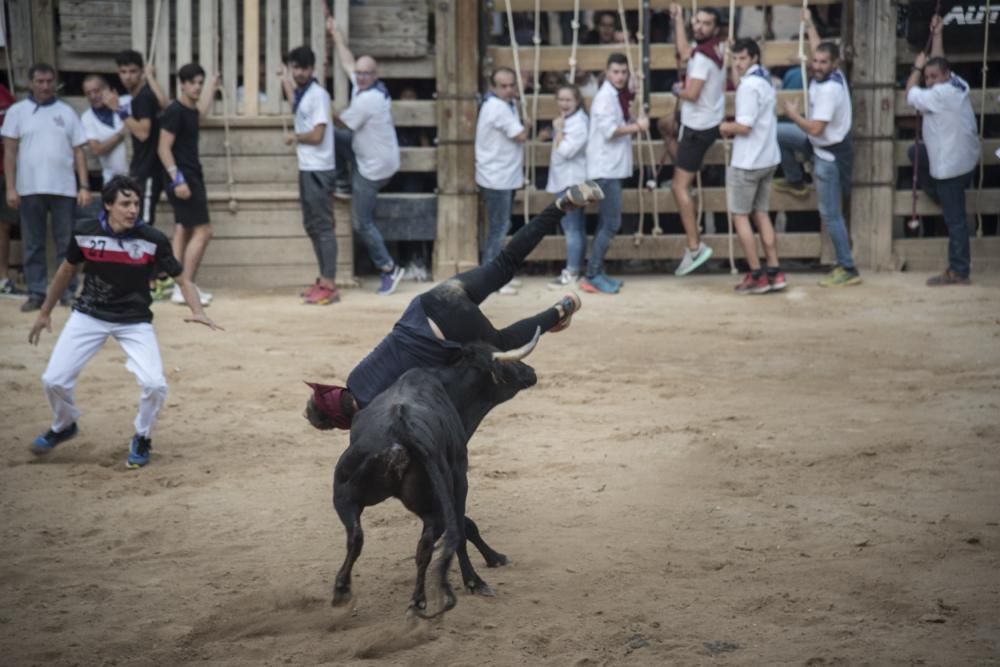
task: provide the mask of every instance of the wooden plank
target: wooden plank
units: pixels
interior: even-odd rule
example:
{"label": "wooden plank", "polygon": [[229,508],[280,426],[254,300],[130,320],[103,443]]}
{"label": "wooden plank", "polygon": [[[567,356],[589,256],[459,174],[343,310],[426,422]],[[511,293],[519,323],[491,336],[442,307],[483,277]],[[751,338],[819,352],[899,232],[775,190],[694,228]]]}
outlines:
{"label": "wooden plank", "polygon": [[218,0],[199,0],[199,8],[198,31],[199,38],[198,55],[198,61],[206,72],[206,82],[211,82],[219,69],[220,64],[219,53],[219,13]]}
{"label": "wooden plank", "polygon": [[[312,283],[316,276],[316,263],[303,260],[290,264],[258,264],[249,271],[246,266],[202,266],[198,271],[198,285],[214,289],[225,288],[263,290],[267,292],[287,292],[288,299],[299,301],[298,291],[304,286]],[[342,262],[338,261],[336,279],[339,288],[357,287],[359,283],[352,277],[353,265],[351,261]],[[320,317],[328,315],[323,308],[311,308],[310,311]],[[361,296],[360,292],[353,293]]]}
{"label": "wooden plank", "polygon": [[287,29],[286,52],[291,50],[306,43],[304,39],[303,5],[302,1],[292,0],[288,2],[287,23]]}
{"label": "wooden plank", "polygon": [[59,0],[58,4],[60,20],[73,16],[92,16],[123,17],[131,19],[132,12],[131,7],[133,0]]}
{"label": "wooden plank", "polygon": [[148,45],[147,6],[146,0],[132,0],[131,5],[131,23],[132,49],[144,54],[144,58],[149,55],[147,51]]}
{"label": "wooden plank", "polygon": [[249,116],[257,116],[259,111],[259,98],[260,58],[259,39],[260,21],[259,12],[260,6],[258,0],[244,0],[243,9],[243,114]]}
{"label": "wooden plank", "polygon": [[[788,194],[771,191],[770,206],[771,211],[816,211],[815,191],[811,188],[808,197],[799,198]],[[705,212],[726,212],[725,187],[703,187],[704,207]],[[551,194],[540,190],[531,190],[528,210],[533,214],[540,212],[552,202],[555,197]],[[637,213],[639,190],[632,188],[625,188],[622,195],[622,213]],[[668,189],[661,187],[658,198],[661,214],[677,212],[676,202]],[[519,211],[526,191],[522,190],[515,194],[515,211]],[[652,195],[643,189],[645,200],[645,211],[650,215]],[[587,208],[587,213],[596,214],[598,210],[596,204]]]}
{"label": "wooden plank", "polygon": [[[737,7],[757,7],[761,5],[761,0],[699,0],[698,6],[707,7],[728,8],[731,1]],[[579,0],[579,7],[581,11],[590,10],[615,10],[617,5],[611,0]],[[546,11],[559,10],[570,11],[574,9],[574,0],[545,0],[543,6]],[[534,11],[536,0],[511,0],[512,11],[521,11],[525,12]],[[766,5],[770,7],[781,6],[791,6],[800,7],[802,3],[798,0],[769,0]],[[809,5],[840,4],[841,0],[810,0]],[[634,9],[634,3],[627,3],[625,9]],[[654,3],[654,8],[665,8],[665,3],[660,7],[660,3]],[[501,3],[497,3],[497,7],[501,9],[506,6]],[[681,4],[687,8],[686,3]]]}
{"label": "wooden plank", "polygon": [[[988,138],[983,140],[981,147],[981,161],[988,166],[1000,164],[1000,158],[995,154],[1000,147],[1000,139],[994,138]],[[910,162],[907,152],[909,147],[913,145],[913,141],[909,140],[897,140],[894,144],[894,161],[897,166],[909,166]]]}
{"label": "wooden plank", "polygon": [[[900,90],[895,93],[895,113],[896,117],[902,117],[915,116],[917,111],[906,102],[905,91]],[[997,100],[1000,95],[1000,87],[986,88],[986,98],[985,113],[988,115],[1000,114],[1000,101]],[[974,88],[970,90],[969,99],[978,118],[981,99],[982,99],[982,89],[978,87],[978,80]]]}
{"label": "wooden plank", "polygon": [[391,57],[419,57],[427,55],[429,48],[427,37],[428,29],[428,14],[426,2],[411,2],[384,6],[350,6],[350,26],[349,37],[351,48],[356,55],[369,55],[376,58]]}
{"label": "wooden plank", "polygon": [[[157,33],[151,37],[155,42],[151,59],[148,53],[146,60],[152,60],[156,70],[156,78],[163,91],[170,92],[169,80],[171,68],[169,36],[170,32],[170,3],[164,0],[160,9],[159,22],[154,14],[151,19]],[[153,11],[155,14],[155,3]]]}
{"label": "wooden plank", "polygon": [[236,97],[238,74],[238,37],[239,25],[237,19],[237,0],[222,0],[222,46],[221,50],[223,78],[222,82],[229,107],[229,115],[236,115]]}
{"label": "wooden plank", "polygon": [[10,25],[8,32],[12,65],[14,72],[15,86],[12,92],[16,92],[27,89],[27,72],[34,60],[33,51],[31,4],[29,0],[9,0],[7,4],[9,12]]}
{"label": "wooden plank", "polygon": [[326,66],[328,49],[326,44],[325,25],[326,12],[325,8],[326,0],[310,0],[309,21],[309,42],[316,56],[317,62],[315,73],[316,78],[321,86],[328,88],[327,78],[329,73]]}
{"label": "wooden plank", "polygon": [[[251,239],[213,238],[205,253],[202,266],[231,266],[254,267],[258,264],[265,262],[272,264],[311,264],[315,267],[315,255],[311,242],[303,232],[296,236],[283,238],[281,243],[275,243],[273,239]],[[347,243],[342,243],[338,241],[338,264],[347,258],[347,254],[353,254],[353,247]]]}
{"label": "wooden plank", "polygon": [[[767,67],[798,65],[798,41],[782,40],[762,43],[762,60]],[[601,71],[605,70],[607,58],[610,54],[622,51],[622,45],[583,45],[578,47],[577,55],[578,69]],[[541,46],[540,71],[560,71],[567,70],[571,47],[567,46]],[[650,44],[651,70],[676,69],[676,54],[672,43]],[[492,46],[487,49],[487,66],[491,68],[498,66],[513,67],[513,55],[511,47],[501,46]],[[519,54],[521,63],[533,63],[533,47],[520,47]]]}
{"label": "wooden plank", "polygon": [[[297,162],[293,152],[282,155],[262,156],[245,159],[233,159],[233,177],[238,184],[267,183],[282,183],[294,185],[298,182]],[[409,147],[400,149],[401,172],[434,172],[436,168],[436,147]],[[214,156],[202,154],[201,158],[207,185],[224,184],[227,180],[224,156]]]}
{"label": "wooden plank", "polygon": [[[606,259],[611,260],[644,259],[680,259],[687,243],[683,234],[652,236],[644,236],[637,246],[633,235],[618,234],[611,242]],[[787,233],[777,235],[777,248],[782,258],[815,258],[819,256],[821,242],[820,233]],[[564,236],[549,236],[544,238],[528,257],[527,261],[555,261],[564,260],[566,256],[566,244]],[[728,256],[728,242],[726,234],[704,234],[701,239],[713,249],[715,257],[721,259]],[[743,258],[744,254],[740,243],[735,243],[734,257]],[[593,237],[588,237],[588,248],[593,242]]]}
{"label": "wooden plank", "polygon": [[379,61],[379,76],[383,79],[434,79],[434,58],[428,57],[411,59],[383,59]]}
{"label": "wooden plank", "polygon": [[[976,48],[964,53],[960,53],[952,51],[946,54],[950,64],[963,63],[982,63],[981,40]],[[916,54],[911,45],[904,39],[897,39],[897,64],[912,65]],[[1000,41],[991,41],[987,57],[988,62],[1000,59]],[[996,18],[991,25],[991,33],[996,23]],[[995,14],[998,10],[995,4],[992,9]]]}
{"label": "wooden plank", "polygon": [[[331,43],[332,52],[330,58],[333,80],[333,97],[335,109],[345,109],[349,104],[349,78],[343,68],[342,64],[337,56],[336,46]],[[351,39],[350,8],[350,0],[333,0],[333,14],[340,33],[348,41],[348,45],[352,50],[356,58],[363,54],[355,49]]]}
{"label": "wooden plank", "polygon": [[[392,109],[394,122],[397,127],[434,127],[436,123],[436,103],[432,100],[392,100]],[[230,118],[230,128],[281,128],[281,119],[265,116]],[[202,120],[202,127],[222,127],[222,118],[207,118]],[[77,98],[85,101],[84,98]]]}
{"label": "wooden plank", "polygon": [[[193,24],[192,4],[191,0],[175,0],[176,16],[176,38],[175,61],[177,69],[193,61]],[[206,63],[202,63],[203,68]],[[210,80],[206,77],[206,82]]]}
{"label": "wooden plank", "polygon": [[[1000,210],[1000,189],[994,188],[984,188],[981,195],[977,195],[977,188],[971,188],[965,192],[967,216],[973,216],[978,213],[989,215],[996,215]],[[912,211],[912,193],[908,190],[894,191],[892,213],[899,216],[910,216]],[[917,211],[918,215],[941,215],[941,208],[923,192],[918,192]]]}
{"label": "wooden plank", "polygon": [[[947,255],[948,237],[943,237],[926,238],[896,239],[893,242],[893,252],[906,271],[939,271],[947,264]],[[1000,271],[1000,237],[970,238],[970,247],[973,271],[972,275],[973,279],[987,271]]]}
{"label": "wooden plank", "polygon": [[266,99],[261,108],[262,112],[269,114],[278,114],[280,98],[282,94],[280,81],[275,73],[281,61],[282,53],[281,26],[281,0],[267,0],[265,23],[265,67],[264,74],[266,94]]}
{"label": "wooden plank", "polygon": [[32,17],[31,26],[34,62],[43,62],[55,66],[56,61],[55,10],[55,0],[34,0],[31,4]]}

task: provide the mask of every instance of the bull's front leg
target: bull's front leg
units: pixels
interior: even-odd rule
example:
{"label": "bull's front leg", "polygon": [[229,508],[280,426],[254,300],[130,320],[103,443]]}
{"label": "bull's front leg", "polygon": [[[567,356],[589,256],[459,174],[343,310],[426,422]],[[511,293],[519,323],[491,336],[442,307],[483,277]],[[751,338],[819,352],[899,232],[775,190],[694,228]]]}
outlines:
{"label": "bull's front leg", "polygon": [[481,536],[478,527],[470,517],[466,516],[464,520],[465,526],[465,533],[466,539],[474,544],[485,560],[487,567],[492,568],[508,565],[512,562],[507,556],[492,549]]}
{"label": "bull's front leg", "polygon": [[345,528],[347,535],[347,545],[345,559],[336,576],[332,601],[332,605],[336,606],[346,604],[351,598],[351,574],[353,566],[362,551],[364,540],[360,519],[363,508],[357,499],[356,495],[348,491],[344,492],[335,485],[334,492],[334,506]]}
{"label": "bull's front leg", "polygon": [[456,516],[465,518],[459,538],[459,544],[456,551],[462,575],[464,586],[472,593],[491,597],[495,595],[494,589],[487,584],[475,571],[468,556],[466,534],[469,520],[465,517],[465,510],[468,488],[466,473],[463,467],[459,474],[454,475],[454,488]]}
{"label": "bull's front leg", "polygon": [[417,546],[416,556],[417,574],[415,588],[408,612],[423,612],[427,606],[425,588],[426,571],[431,561],[435,540],[441,529],[435,530],[435,523],[432,516],[424,516],[423,521],[423,530]]}

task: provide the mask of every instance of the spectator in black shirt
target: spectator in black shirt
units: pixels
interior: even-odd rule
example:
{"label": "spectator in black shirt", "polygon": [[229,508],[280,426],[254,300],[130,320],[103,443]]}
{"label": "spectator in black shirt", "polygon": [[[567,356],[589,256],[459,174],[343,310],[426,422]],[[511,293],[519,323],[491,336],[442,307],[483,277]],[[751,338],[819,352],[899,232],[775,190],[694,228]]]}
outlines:
{"label": "spectator in black shirt", "polygon": [[[205,251],[212,236],[204,176],[199,158],[198,146],[200,117],[207,114],[221,79],[216,75],[207,93],[203,94],[205,75],[203,68],[196,64],[186,64],[177,72],[180,83],[180,96],[167,107],[160,118],[159,157],[168,175],[167,194],[175,214],[175,231],[172,244],[174,253],[183,263],[185,280],[193,282]],[[184,298],[180,290],[175,287],[171,300],[175,304],[184,304]],[[198,290],[201,305],[209,305],[212,294]]]}
{"label": "spectator in black shirt", "polygon": [[203,324],[213,329],[220,329],[202,310],[194,285],[181,277],[182,270],[165,235],[140,219],[140,186],[127,176],[116,176],[109,181],[102,192],[103,210],[99,219],[83,219],[76,224],[66,255],[49,287],[47,295],[29,335],[29,342],[38,345],[43,328],[51,332],[50,313],[83,263],[87,266],[84,287],[54,348],[42,380],[54,417],[51,428],[32,442],[31,449],[36,455],[46,455],[61,443],[75,436],[80,412],[75,405],[74,392],[77,377],[87,363],[103,346],[109,336],[119,342],[128,359],[126,367],[136,375],[142,391],[127,463],[130,468],[142,467],[149,462],[152,430],[165,399],[167,388],[149,306],[148,281],[156,265],[175,278],[193,314],[185,321]]}

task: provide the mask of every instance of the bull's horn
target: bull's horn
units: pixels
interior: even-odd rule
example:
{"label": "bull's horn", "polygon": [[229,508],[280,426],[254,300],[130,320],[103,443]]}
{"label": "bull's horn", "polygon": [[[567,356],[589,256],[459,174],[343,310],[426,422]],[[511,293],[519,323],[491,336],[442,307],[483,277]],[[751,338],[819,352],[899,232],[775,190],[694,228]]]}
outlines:
{"label": "bull's horn", "polygon": [[540,327],[536,327],[536,331],[532,339],[522,347],[511,350],[505,352],[497,351],[493,353],[493,359],[500,362],[511,362],[520,361],[531,353],[536,346],[540,338],[541,332]]}

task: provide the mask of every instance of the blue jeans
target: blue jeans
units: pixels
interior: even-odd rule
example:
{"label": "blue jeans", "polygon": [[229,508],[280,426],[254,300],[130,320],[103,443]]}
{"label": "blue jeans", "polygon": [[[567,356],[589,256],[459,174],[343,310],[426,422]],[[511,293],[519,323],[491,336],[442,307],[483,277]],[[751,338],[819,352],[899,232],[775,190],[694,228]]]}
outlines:
{"label": "blue jeans", "polygon": [[622,179],[596,179],[597,183],[603,191],[604,197],[599,206],[599,220],[586,271],[586,278],[592,278],[605,272],[604,265],[604,258],[609,248],[611,242],[621,226]]}
{"label": "blue jeans", "polygon": [[[920,153],[917,174],[918,185],[927,193],[930,198],[942,207],[942,214],[949,234],[948,255],[948,268],[955,274],[965,279],[970,275],[971,265],[970,238],[966,215],[966,206],[965,191],[972,181],[974,171],[955,177],[944,179],[935,179],[930,175],[928,155],[924,144],[919,144]],[[908,156],[912,164],[916,145],[911,145],[908,150]]]}
{"label": "blue jeans", "polygon": [[837,264],[847,270],[855,270],[849,235],[843,215],[842,208],[843,197],[850,184],[841,182],[841,171],[837,162],[816,158],[813,154],[812,146],[805,132],[793,123],[779,122],[777,130],[777,136],[781,154],[782,169],[786,180],[792,183],[802,183],[804,178],[802,167],[798,160],[797,153],[812,161],[820,216],[825,223],[835,250]]}
{"label": "blue jeans", "polygon": [[338,181],[345,180],[349,163],[352,174],[352,226],[366,247],[372,262],[382,272],[391,271],[396,265],[385,245],[384,239],[374,223],[374,214],[378,192],[383,189],[390,179],[369,180],[361,175],[352,146],[353,133],[349,130],[335,128],[336,173]]}
{"label": "blue jeans", "polygon": [[514,192],[510,190],[497,190],[481,187],[488,223],[487,235],[482,252],[481,266],[489,263],[499,255],[511,226],[511,215]]}
{"label": "blue jeans", "polygon": [[582,269],[587,246],[585,212],[582,207],[568,212],[561,218],[561,226],[566,237],[567,255],[566,270],[577,275]]}
{"label": "blue jeans", "polygon": [[[21,234],[23,243],[24,267],[28,290],[30,297],[42,298],[46,296],[48,281],[48,271],[46,262],[47,216],[51,214],[56,260],[60,265],[63,261],[71,239],[76,202],[73,197],[43,194],[21,196],[20,215]],[[78,282],[74,276],[67,291],[67,296],[71,296],[75,293]]]}

